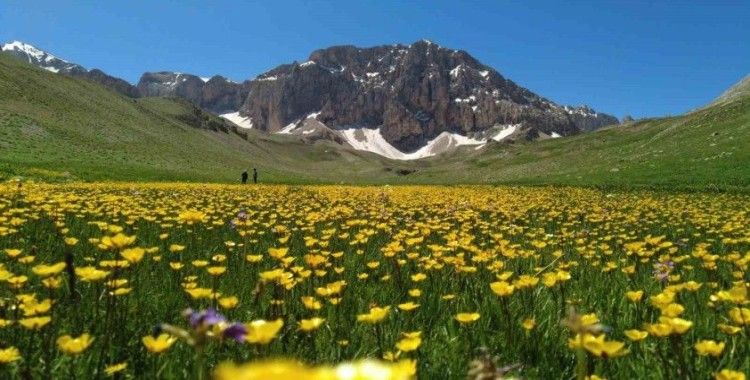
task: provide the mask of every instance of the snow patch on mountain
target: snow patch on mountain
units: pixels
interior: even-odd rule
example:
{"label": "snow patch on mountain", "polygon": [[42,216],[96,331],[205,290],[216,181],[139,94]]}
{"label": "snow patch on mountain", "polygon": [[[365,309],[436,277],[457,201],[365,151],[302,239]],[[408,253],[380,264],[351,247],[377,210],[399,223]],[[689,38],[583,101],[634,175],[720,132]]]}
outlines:
{"label": "snow patch on mountain", "polygon": [[[35,58],[40,61],[44,58],[45,61],[50,61],[58,58],[35,47],[29,44],[24,43],[20,41],[13,41],[13,42],[2,45],[2,51],[14,51],[12,50],[23,52],[30,56]],[[67,63],[67,61],[60,59],[62,61]]]}
{"label": "snow patch on mountain", "polygon": [[463,69],[463,64],[459,64],[448,73],[453,77],[456,78]]}
{"label": "snow patch on mountain", "polygon": [[286,125],[285,127],[275,133],[279,134],[291,134],[297,127],[300,121],[301,120],[296,120]]}
{"label": "snow patch on mountain", "polygon": [[222,114],[219,116],[228,120],[240,127],[244,128],[249,129],[253,128],[252,118],[248,117],[241,116],[239,112],[234,112],[230,113]]}
{"label": "snow patch on mountain", "polygon": [[459,103],[466,103],[475,102],[476,100],[476,96],[472,95],[468,96],[470,97],[464,98],[458,98],[454,99],[454,102]]}
{"label": "snow patch on mountain", "polygon": [[321,112],[322,111],[317,111],[319,112],[314,112],[307,115],[306,118],[307,119],[311,119],[309,118],[316,119],[317,119],[317,116],[319,116]]}
{"label": "snow patch on mountain", "polygon": [[460,146],[469,145],[480,145],[486,142],[483,140],[478,140],[455,133],[447,132],[443,132],[415,152],[407,153],[402,152],[393,146],[384,139],[379,128],[375,129],[365,128],[351,128],[338,131],[348,144],[357,150],[368,151],[391,159],[400,160],[414,160],[434,156],[438,154],[446,152]]}
{"label": "snow patch on mountain", "polygon": [[520,126],[520,124],[509,124],[511,125],[507,125],[491,138],[492,140],[496,141],[500,141],[510,136],[511,135],[516,132],[516,131]]}
{"label": "snow patch on mountain", "polygon": [[41,68],[54,73],[58,73],[61,68],[72,69],[78,66],[39,49],[32,45],[19,41],[14,41],[3,45],[2,46],[1,51],[15,53],[15,55],[26,59],[28,63],[35,65]]}

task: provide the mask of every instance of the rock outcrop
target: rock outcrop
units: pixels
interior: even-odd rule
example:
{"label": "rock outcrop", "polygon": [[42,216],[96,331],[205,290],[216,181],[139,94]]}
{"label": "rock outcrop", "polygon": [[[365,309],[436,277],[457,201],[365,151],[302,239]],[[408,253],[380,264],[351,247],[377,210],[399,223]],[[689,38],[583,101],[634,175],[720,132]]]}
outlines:
{"label": "rock outcrop", "polygon": [[137,86],[139,94],[143,96],[157,96],[176,97],[185,99],[198,106],[219,114],[235,111],[239,108],[248,92],[247,86],[233,82],[221,76],[215,76],[211,78],[201,78],[195,75],[172,72],[147,72],[142,75]]}

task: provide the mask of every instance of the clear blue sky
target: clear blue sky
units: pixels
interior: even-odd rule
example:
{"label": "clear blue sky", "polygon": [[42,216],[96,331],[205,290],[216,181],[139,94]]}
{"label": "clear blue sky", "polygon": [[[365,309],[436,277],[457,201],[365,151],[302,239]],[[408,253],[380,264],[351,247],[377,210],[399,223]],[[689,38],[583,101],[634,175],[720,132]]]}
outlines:
{"label": "clear blue sky", "polygon": [[0,40],[22,40],[66,59],[136,82],[143,71],[172,70],[202,75],[221,74],[238,81],[251,78],[281,63],[304,60],[312,50],[332,45],[351,44],[363,47],[391,43],[408,43],[425,38],[451,48],[463,49],[519,84],[560,104],[588,104],[600,111],[622,115],[651,116],[681,113],[704,104],[750,72],[750,1],[634,1],[483,1],[343,1],[339,2],[291,1],[234,2],[226,1],[16,1],[0,0]]}

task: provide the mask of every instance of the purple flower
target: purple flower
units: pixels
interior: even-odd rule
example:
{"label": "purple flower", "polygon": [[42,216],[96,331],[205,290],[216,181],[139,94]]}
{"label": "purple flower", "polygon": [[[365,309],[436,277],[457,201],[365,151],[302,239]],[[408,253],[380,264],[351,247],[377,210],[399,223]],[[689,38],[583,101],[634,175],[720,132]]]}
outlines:
{"label": "purple flower", "polygon": [[201,327],[209,327],[226,321],[225,317],[212,308],[202,311],[197,312],[190,309],[186,310],[184,314],[186,315],[190,325],[194,329]]}
{"label": "purple flower", "polygon": [[243,324],[239,323],[234,323],[226,328],[223,332],[224,338],[231,338],[239,342],[243,342],[247,333],[247,328]]}

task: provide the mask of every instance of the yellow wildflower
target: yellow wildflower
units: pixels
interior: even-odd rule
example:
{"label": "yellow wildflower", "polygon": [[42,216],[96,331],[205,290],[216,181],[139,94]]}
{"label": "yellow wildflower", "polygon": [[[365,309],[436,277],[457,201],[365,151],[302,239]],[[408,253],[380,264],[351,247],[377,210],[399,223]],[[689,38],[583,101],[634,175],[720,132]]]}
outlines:
{"label": "yellow wildflower", "polygon": [[267,344],[276,337],[283,326],[284,322],[281,318],[273,321],[259,320],[253,321],[246,325],[248,332],[246,336],[246,341],[252,343],[263,344]]}
{"label": "yellow wildflower", "polygon": [[73,337],[69,335],[65,335],[58,338],[56,342],[59,349],[64,353],[70,355],[77,355],[81,353],[87,349],[91,344],[93,340],[89,334],[85,333],[77,337]]}
{"label": "yellow wildflower", "polygon": [[163,333],[155,337],[150,335],[142,337],[142,343],[150,353],[158,354],[168,350],[176,341],[178,339],[168,334]]}

